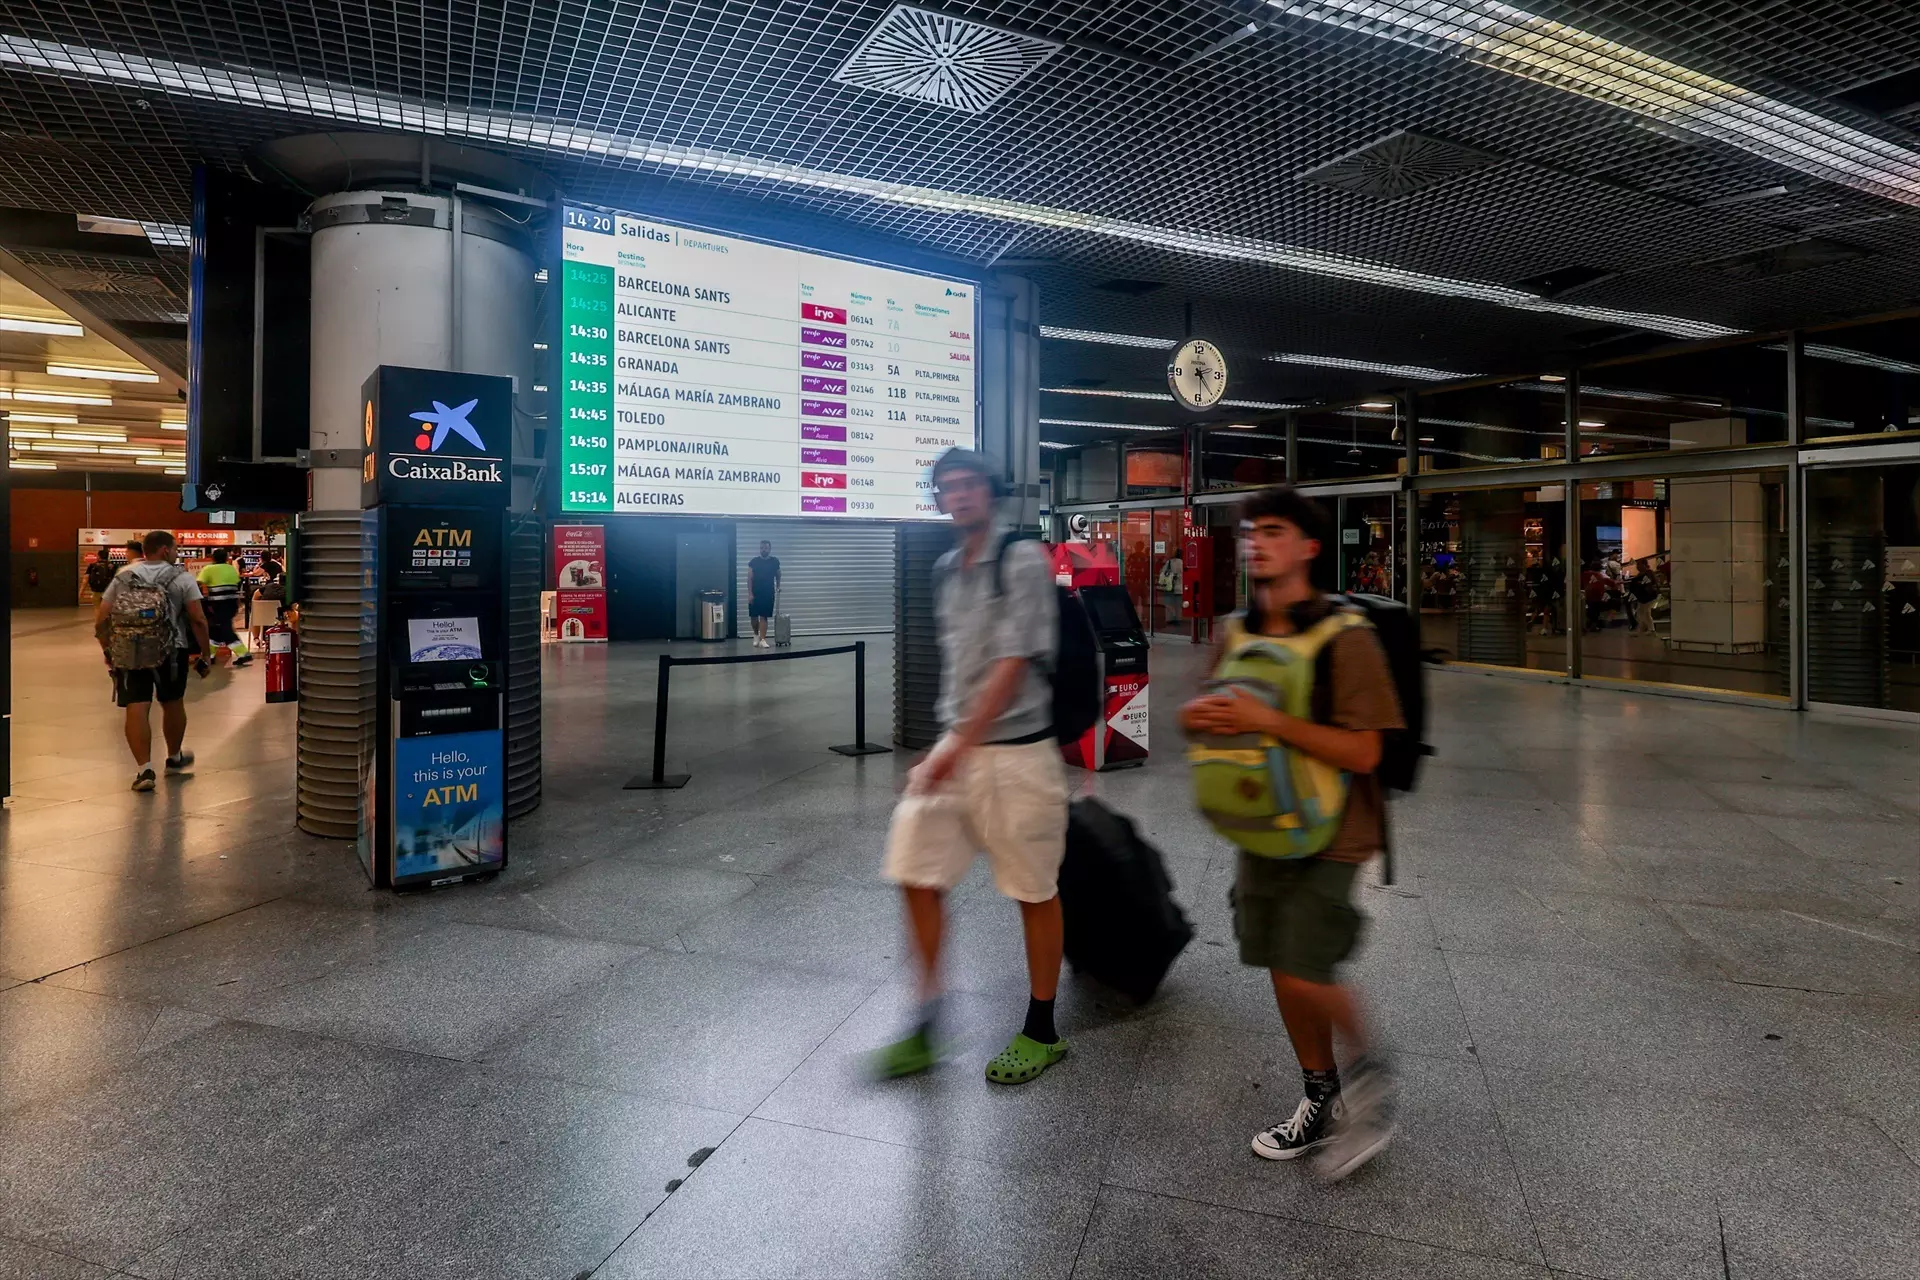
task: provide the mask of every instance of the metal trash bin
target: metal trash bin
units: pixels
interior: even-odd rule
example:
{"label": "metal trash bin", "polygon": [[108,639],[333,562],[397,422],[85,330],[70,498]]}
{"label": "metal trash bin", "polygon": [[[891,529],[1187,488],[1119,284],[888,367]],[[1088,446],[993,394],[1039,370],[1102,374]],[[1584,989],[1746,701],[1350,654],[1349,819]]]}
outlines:
{"label": "metal trash bin", "polygon": [[704,641],[725,640],[727,632],[726,608],[727,604],[727,592],[722,589],[709,589],[696,592],[696,614],[699,638]]}

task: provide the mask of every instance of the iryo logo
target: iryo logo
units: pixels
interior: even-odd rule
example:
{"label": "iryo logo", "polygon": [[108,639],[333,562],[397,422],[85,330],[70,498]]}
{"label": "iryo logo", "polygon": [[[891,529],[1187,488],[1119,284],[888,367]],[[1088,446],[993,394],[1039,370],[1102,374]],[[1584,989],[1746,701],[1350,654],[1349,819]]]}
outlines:
{"label": "iryo logo", "polygon": [[437,400],[433,401],[433,412],[418,411],[409,415],[413,420],[435,424],[431,435],[423,428],[414,441],[416,449],[422,452],[438,452],[450,431],[459,435],[471,443],[478,450],[485,452],[487,447],[467,417],[479,403],[477,398],[452,408]]}

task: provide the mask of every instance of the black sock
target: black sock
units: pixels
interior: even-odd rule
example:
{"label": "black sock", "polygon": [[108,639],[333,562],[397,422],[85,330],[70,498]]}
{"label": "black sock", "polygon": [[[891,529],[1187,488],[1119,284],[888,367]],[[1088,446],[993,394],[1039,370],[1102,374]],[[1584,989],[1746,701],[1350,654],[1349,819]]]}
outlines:
{"label": "black sock", "polygon": [[1053,1015],[1054,999],[1041,1000],[1037,998],[1031,998],[1022,1033],[1041,1044],[1055,1044],[1059,1038],[1055,1028]]}
{"label": "black sock", "polygon": [[1302,1074],[1306,1097],[1317,1104],[1325,1102],[1340,1092],[1341,1086],[1337,1068],[1323,1071],[1303,1070]]}

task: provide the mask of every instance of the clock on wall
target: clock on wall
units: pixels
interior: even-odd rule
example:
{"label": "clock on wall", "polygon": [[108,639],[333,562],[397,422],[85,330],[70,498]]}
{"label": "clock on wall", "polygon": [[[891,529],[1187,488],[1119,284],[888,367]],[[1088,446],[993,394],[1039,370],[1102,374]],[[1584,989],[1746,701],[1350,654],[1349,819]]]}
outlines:
{"label": "clock on wall", "polygon": [[1211,409],[1221,401],[1227,388],[1228,376],[1227,364],[1223,352],[1215,345],[1205,340],[1193,339],[1184,343],[1176,350],[1168,367],[1168,384],[1177,401],[1189,410],[1198,411]]}

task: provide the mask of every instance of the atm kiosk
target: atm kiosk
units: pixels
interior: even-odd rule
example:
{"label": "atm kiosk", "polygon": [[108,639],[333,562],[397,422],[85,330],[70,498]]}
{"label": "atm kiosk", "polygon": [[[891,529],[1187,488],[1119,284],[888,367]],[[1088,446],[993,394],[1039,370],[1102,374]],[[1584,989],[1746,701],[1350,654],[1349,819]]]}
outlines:
{"label": "atm kiosk", "polygon": [[510,379],[382,366],[364,387],[368,450],[362,476],[372,503],[363,517],[362,651],[377,668],[376,723],[362,786],[359,849],[363,866],[376,887],[425,888],[496,875],[506,864],[505,758],[507,603],[507,506],[512,390]]}
{"label": "atm kiosk", "polygon": [[1090,620],[1099,646],[1104,695],[1103,719],[1077,741],[1062,745],[1067,762],[1096,771],[1144,764],[1148,755],[1148,668],[1149,642],[1126,587],[1115,585],[1091,585],[1078,588],[1078,596]]}

